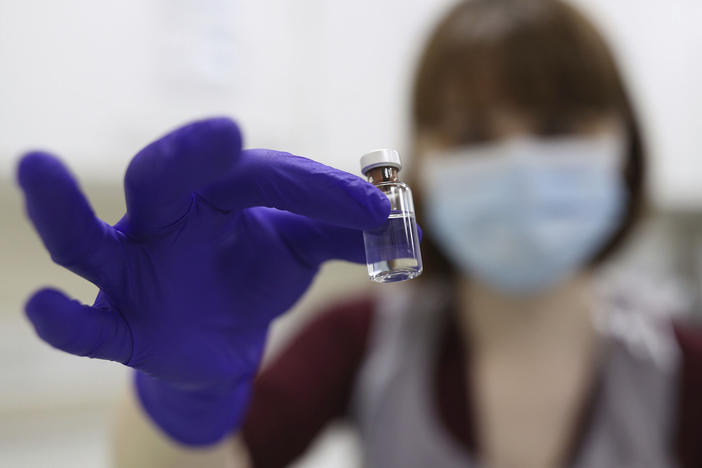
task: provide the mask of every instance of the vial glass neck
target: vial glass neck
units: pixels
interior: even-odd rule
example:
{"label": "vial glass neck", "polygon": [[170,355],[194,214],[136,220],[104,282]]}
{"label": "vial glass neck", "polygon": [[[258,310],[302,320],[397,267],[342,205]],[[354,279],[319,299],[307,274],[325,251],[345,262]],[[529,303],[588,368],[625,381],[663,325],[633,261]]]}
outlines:
{"label": "vial glass neck", "polygon": [[382,166],[371,169],[365,173],[370,183],[375,184],[382,182],[397,182],[399,181],[397,168],[388,166]]}

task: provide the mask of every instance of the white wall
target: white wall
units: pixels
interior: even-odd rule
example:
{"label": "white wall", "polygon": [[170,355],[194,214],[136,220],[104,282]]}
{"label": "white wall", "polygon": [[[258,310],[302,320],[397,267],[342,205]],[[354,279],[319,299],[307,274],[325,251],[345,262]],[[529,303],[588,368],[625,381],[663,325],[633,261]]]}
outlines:
{"label": "white wall", "polygon": [[576,3],[589,12],[602,28],[614,48],[632,91],[643,122],[651,155],[651,181],[653,198],[664,207],[702,209],[702,103],[702,3],[698,0],[577,0]]}
{"label": "white wall", "polygon": [[0,0],[0,65],[3,85],[0,89],[0,160],[3,173],[12,172],[12,163],[20,150],[38,146],[59,151],[82,176],[119,179],[128,160],[139,147],[167,129],[194,117],[221,113],[235,116],[243,123],[248,145],[276,147],[297,152],[355,171],[358,154],[378,145],[401,145],[403,116],[400,103],[408,73],[409,58],[417,42],[416,32],[441,2],[406,1],[402,2],[347,2],[270,0],[266,1],[187,0],[121,1],[68,0],[60,2]]}
{"label": "white wall", "polygon": [[[83,176],[119,179],[130,156],[153,137],[192,117],[223,113],[237,117],[244,125],[248,145],[286,149],[356,172],[357,156],[376,146],[406,147],[406,98],[414,58],[427,29],[452,0],[359,0],[351,2],[316,0],[241,0],[124,0],[117,2],[86,0],[45,1],[41,0],[0,0],[0,129],[0,171],[10,174],[16,154],[26,148],[40,146],[56,150],[71,162],[77,172]],[[660,203],[702,206],[702,158],[697,156],[702,132],[702,61],[697,52],[702,49],[702,3],[698,0],[575,0],[593,14],[615,46],[642,114],[653,156],[653,192]]]}

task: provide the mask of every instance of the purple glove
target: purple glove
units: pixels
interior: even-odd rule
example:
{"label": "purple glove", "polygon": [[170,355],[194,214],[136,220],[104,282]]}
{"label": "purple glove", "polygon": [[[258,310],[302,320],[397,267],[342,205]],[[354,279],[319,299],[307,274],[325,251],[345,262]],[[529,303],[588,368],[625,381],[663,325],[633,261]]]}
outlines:
{"label": "purple glove", "polygon": [[332,258],[364,263],[364,250],[361,230],[382,224],[389,214],[389,200],[373,186],[358,177],[298,156],[264,149],[242,151],[239,128],[230,119],[219,118],[196,122],[176,130],[142,149],[131,162],[125,176],[127,214],[113,227],[96,218],[72,176],[56,158],[43,152],[27,153],[18,166],[18,181],[25,194],[27,212],[54,261],[96,284],[101,289],[92,307],[81,304],[52,289],[39,290],[28,302],[25,309],[39,336],[53,346],[73,354],[117,361],[136,369],[136,390],[146,412],[165,432],[182,443],[196,445],[212,443],[239,426],[246,409],[252,381],[260,362],[271,320],[290,308],[309,286],[321,263]]}

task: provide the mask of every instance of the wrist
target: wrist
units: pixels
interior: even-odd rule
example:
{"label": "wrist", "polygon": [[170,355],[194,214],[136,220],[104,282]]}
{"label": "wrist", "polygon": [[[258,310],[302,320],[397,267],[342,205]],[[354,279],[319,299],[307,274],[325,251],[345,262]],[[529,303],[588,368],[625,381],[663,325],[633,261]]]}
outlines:
{"label": "wrist", "polygon": [[135,391],[143,409],[157,426],[169,436],[182,444],[194,446],[213,444],[234,431],[241,425],[249,400],[252,382],[244,380],[216,388],[195,390],[180,388],[139,371],[135,371],[134,376]]}

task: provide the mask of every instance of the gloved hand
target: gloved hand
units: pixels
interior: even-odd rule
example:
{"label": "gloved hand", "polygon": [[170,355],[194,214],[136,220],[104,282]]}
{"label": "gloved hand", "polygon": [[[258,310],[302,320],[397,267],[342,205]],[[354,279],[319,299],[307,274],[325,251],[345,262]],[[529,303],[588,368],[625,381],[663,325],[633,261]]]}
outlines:
{"label": "gloved hand", "polygon": [[96,284],[101,289],[93,306],[82,305],[53,289],[39,290],[28,302],[25,310],[40,337],[53,346],[73,354],[117,361],[136,369],[136,389],[144,409],[163,430],[178,441],[192,445],[212,443],[238,427],[245,411],[251,383],[259,365],[269,325],[273,319],[290,308],[306,290],[322,262],[333,258],[364,262],[364,251],[361,230],[382,224],[389,214],[389,200],[373,186],[358,177],[299,156],[263,149],[241,151],[240,131],[231,120],[220,118],[196,122],[180,128],[145,147],[132,160],[125,175],[126,215],[113,227],[96,218],[73,178],[56,158],[40,151],[27,154],[19,164],[18,179],[25,196],[27,212],[54,261]]}

